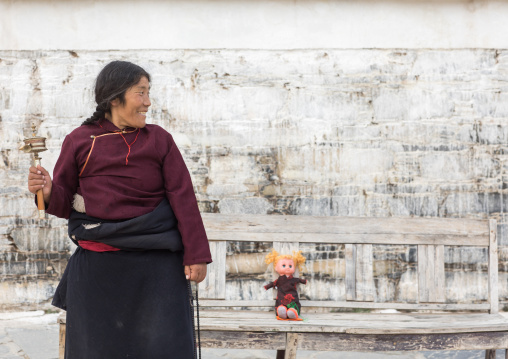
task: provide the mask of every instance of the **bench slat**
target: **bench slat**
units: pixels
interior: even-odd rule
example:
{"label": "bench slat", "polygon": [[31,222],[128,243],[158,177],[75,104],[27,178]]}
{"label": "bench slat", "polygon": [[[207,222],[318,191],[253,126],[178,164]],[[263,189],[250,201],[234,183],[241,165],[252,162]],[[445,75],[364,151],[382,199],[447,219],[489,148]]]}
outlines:
{"label": "bench slat", "polygon": [[213,261],[212,263],[208,265],[207,271],[207,275],[204,281],[199,284],[199,295],[201,298],[218,299],[224,299],[226,291],[226,241],[216,241],[209,243]]}
{"label": "bench slat", "polygon": [[273,227],[271,232],[224,231],[207,230],[207,236],[210,241],[220,241],[225,240],[229,241],[268,242],[289,242],[312,243],[322,243],[345,244],[349,243],[366,244],[379,244],[388,245],[401,244],[412,245],[419,244],[461,246],[489,246],[489,238],[480,234],[461,235],[417,234],[403,234],[399,233],[395,234],[386,233],[370,234],[353,233],[349,234],[319,233],[315,232],[299,233],[273,232]]}
{"label": "bench slat", "polygon": [[[386,309],[409,310],[452,310],[463,311],[467,310],[486,311],[490,310],[490,304],[486,303],[472,304],[468,303],[464,304],[439,304],[423,303],[419,304],[415,303],[394,303],[386,302],[382,303],[370,302],[338,301],[317,301],[301,300],[302,307],[304,311],[310,307],[327,308],[349,308],[372,309]],[[223,301],[205,300],[200,301],[201,307],[258,307],[273,308],[275,302],[270,300],[227,300]]]}
{"label": "bench slat", "polygon": [[[273,243],[273,247],[279,254],[284,255],[292,255],[293,253],[294,252],[299,250],[299,243],[294,241],[285,242],[279,241],[277,241]],[[296,277],[298,274],[298,268],[295,272],[294,276]]]}
{"label": "bench slat", "polygon": [[346,244],[345,248],[346,252],[346,276],[345,280],[346,286],[346,298],[350,301],[361,301],[370,302],[374,301],[374,293],[373,268],[372,245],[368,244]]}
{"label": "bench slat", "polygon": [[250,349],[254,348],[259,349],[281,350],[285,349],[286,341],[286,333],[268,333],[252,332],[230,331],[208,331],[202,330],[200,337],[202,347],[208,348],[231,349]]}
{"label": "bench slat", "polygon": [[[474,325],[479,325],[487,323],[492,324],[497,324],[508,323],[504,317],[500,315],[491,315],[487,313],[451,313],[451,315],[444,313],[437,314],[433,313],[416,313],[412,312],[406,313],[372,313],[332,312],[330,313],[306,313],[302,314],[303,318],[311,320],[311,322],[324,321],[332,322],[336,320],[353,322],[357,320],[363,323],[358,326],[355,324],[349,325],[352,327],[366,327],[365,322],[380,322],[374,327],[392,327],[391,323],[406,323],[405,326],[410,326],[414,324],[417,326],[424,325],[428,326],[429,324],[442,326],[449,325],[455,325],[464,326],[464,323],[480,322]],[[239,315],[237,311],[217,310],[208,310],[203,312],[202,317],[211,318],[247,319],[252,320],[264,319],[269,320],[275,319],[275,313],[263,311],[243,311]]]}
{"label": "bench slat", "polygon": [[203,213],[202,215],[207,231],[214,232],[239,232],[262,233],[300,233],[305,234],[309,233],[346,234],[425,234],[470,236],[468,235],[488,237],[489,229],[488,223],[483,220],[448,218],[400,218],[394,217],[386,218],[315,216],[241,215],[213,214]]}
{"label": "bench slat", "polygon": [[345,247],[346,269],[345,281],[346,287],[346,298],[348,301],[352,301],[356,300],[356,253],[357,247],[353,244],[346,244]]}
{"label": "bench slat", "polygon": [[444,246],[442,245],[435,246],[431,245],[418,245],[418,275],[419,281],[418,286],[419,302],[424,303],[445,303],[445,281],[444,258]]}
{"label": "bench slat", "polygon": [[419,334],[379,335],[365,335],[325,333],[305,333],[299,343],[299,350],[340,351],[373,352],[386,351],[419,351],[442,350],[481,350],[487,348],[506,348],[508,345],[508,334],[501,332],[486,332],[482,333],[435,334],[429,334],[425,335]]}
{"label": "bench slat", "polygon": [[[506,348],[508,344],[508,334],[501,332],[485,332],[480,333],[436,334],[423,335],[419,334],[381,335],[360,336],[352,334],[322,333],[312,333],[298,334],[298,350],[323,351],[347,351],[366,352],[389,351],[417,351],[440,350],[481,350],[487,348]],[[274,333],[218,331],[201,331],[201,345],[206,348],[220,348],[243,349],[243,348],[280,350],[284,349],[286,333]]]}
{"label": "bench slat", "polygon": [[450,314],[440,315],[410,314],[382,314],[354,313],[354,319],[350,313],[344,315],[337,313],[332,315],[316,314],[303,314],[304,322],[282,321],[276,320],[273,312],[264,312],[244,311],[238,312],[234,315],[228,315],[231,313],[220,311],[208,311],[201,318],[201,329],[206,330],[231,330],[246,331],[325,332],[359,334],[419,334],[505,331],[508,330],[508,321],[499,315],[483,314]]}
{"label": "bench slat", "polygon": [[[499,309],[498,308],[498,258],[497,235],[497,223],[495,219],[491,219],[489,222],[490,229],[489,236],[489,264],[488,268],[489,286],[489,301],[491,305],[490,312],[492,314],[497,314]],[[507,354],[508,356],[508,349]]]}
{"label": "bench slat", "polygon": [[374,292],[373,269],[372,246],[371,244],[359,244],[361,245],[356,245],[357,249],[356,254],[357,255],[356,260],[356,301],[373,302],[374,300]]}

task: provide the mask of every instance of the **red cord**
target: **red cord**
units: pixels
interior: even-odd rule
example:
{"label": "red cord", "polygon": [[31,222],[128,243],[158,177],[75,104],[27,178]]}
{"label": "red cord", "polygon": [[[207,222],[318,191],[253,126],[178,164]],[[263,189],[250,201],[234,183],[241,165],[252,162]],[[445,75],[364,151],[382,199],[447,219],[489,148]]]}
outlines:
{"label": "red cord", "polygon": [[140,132],[140,130],[138,127],[138,132],[134,140],[134,141],[130,144],[129,145],[122,133],[120,133],[125,142],[128,147],[128,153],[126,157],[126,166],[128,163],[128,157],[130,153],[131,149],[131,145],[133,145],[136,141]]}
{"label": "red cord", "polygon": [[[138,137],[140,132],[140,128],[137,129],[138,132],[134,141],[129,145],[126,140],[121,131],[112,132],[96,136],[90,136],[93,140],[92,145],[84,165],[79,175],[81,177],[82,173],[83,173],[86,166],[90,157],[94,147],[95,141],[97,138],[105,136],[112,135],[120,134],[128,147],[128,153],[126,157],[126,166],[128,163],[128,157],[130,153],[131,149],[131,147],[136,141]],[[135,131],[130,131],[132,132],[125,132],[127,133],[131,133]],[[98,125],[102,127],[100,124]]]}

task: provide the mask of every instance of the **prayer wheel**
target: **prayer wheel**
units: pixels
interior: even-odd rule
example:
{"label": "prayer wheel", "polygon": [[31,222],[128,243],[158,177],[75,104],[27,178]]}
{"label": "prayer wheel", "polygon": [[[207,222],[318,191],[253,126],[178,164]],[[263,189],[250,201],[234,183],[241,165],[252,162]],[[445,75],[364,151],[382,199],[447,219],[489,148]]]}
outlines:
{"label": "prayer wheel", "polygon": [[[47,150],[45,143],[46,137],[36,137],[36,127],[33,123],[32,128],[32,137],[24,139],[24,145],[20,147],[20,150],[26,153],[33,153],[34,157],[33,165],[36,167],[41,164],[41,158],[39,155],[39,153]],[[39,219],[45,219],[45,206],[42,189],[37,191],[37,201],[38,205]]]}

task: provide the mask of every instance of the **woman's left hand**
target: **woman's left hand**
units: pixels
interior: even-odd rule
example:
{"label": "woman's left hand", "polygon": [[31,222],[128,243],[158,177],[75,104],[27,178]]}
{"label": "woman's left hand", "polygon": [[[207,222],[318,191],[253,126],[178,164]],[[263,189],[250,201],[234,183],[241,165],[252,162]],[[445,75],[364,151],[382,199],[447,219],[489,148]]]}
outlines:
{"label": "woman's left hand", "polygon": [[202,282],[205,278],[207,273],[207,264],[205,263],[201,263],[199,264],[194,264],[189,266],[185,266],[184,269],[187,281],[188,280],[190,280],[195,282],[198,283]]}

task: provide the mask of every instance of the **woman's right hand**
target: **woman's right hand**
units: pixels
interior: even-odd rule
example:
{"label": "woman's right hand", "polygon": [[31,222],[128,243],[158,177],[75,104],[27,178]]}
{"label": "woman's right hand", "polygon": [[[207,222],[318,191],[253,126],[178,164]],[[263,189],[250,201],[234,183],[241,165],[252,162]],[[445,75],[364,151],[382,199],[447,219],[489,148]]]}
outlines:
{"label": "woman's right hand", "polygon": [[51,195],[52,189],[52,181],[50,176],[47,170],[42,167],[43,166],[38,165],[37,168],[32,166],[29,170],[28,181],[28,188],[31,193],[36,194],[38,190],[42,189],[44,201],[47,205],[49,203]]}

